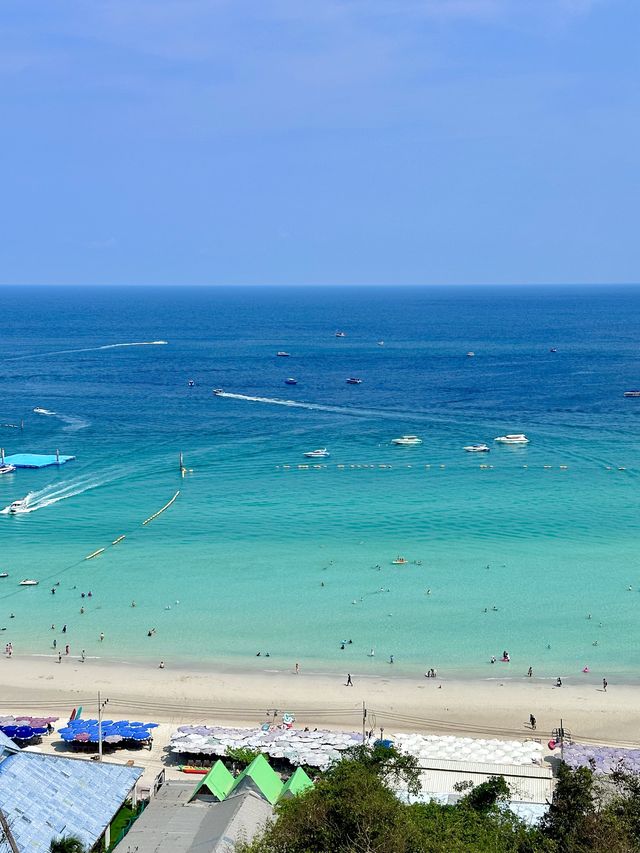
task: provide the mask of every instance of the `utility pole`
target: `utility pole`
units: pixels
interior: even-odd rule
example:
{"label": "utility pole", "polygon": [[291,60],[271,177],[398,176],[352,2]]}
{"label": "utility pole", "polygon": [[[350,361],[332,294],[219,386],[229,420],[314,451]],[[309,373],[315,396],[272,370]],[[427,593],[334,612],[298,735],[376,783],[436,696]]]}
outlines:
{"label": "utility pole", "polygon": [[12,853],[20,853],[19,849],[12,834],[10,827],[2,810],[0,808],[0,827],[11,849]]}
{"label": "utility pole", "polygon": [[101,702],[101,694],[98,690],[98,760],[102,761],[103,750],[102,729],[102,710],[110,700],[108,698]]}
{"label": "utility pole", "polygon": [[366,738],[366,730],[367,710],[363,699],[362,707],[362,711],[363,715],[362,720],[362,727],[363,745]]}

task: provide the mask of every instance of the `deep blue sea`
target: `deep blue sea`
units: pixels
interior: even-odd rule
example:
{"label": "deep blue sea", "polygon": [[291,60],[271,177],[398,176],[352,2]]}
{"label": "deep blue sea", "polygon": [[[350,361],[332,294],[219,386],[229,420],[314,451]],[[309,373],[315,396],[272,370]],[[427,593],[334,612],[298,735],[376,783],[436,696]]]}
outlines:
{"label": "deep blue sea", "polygon": [[[442,674],[491,676],[534,672],[553,676],[582,670],[634,678],[640,664],[640,569],[638,508],[640,399],[624,399],[623,391],[640,386],[640,288],[163,288],[20,288],[0,287],[0,423],[25,425],[23,430],[0,426],[0,444],[8,453],[56,451],[78,457],[62,467],[20,471],[0,477],[0,508],[29,493],[32,513],[0,517],[0,595],[0,625],[18,653],[52,654],[52,641],[102,657],[282,669],[294,666],[359,673],[420,672],[433,665]],[[499,446],[493,439],[507,432],[526,432],[531,442],[525,447]],[[424,439],[418,447],[395,447],[390,439],[411,432]],[[330,457],[306,468],[305,451],[327,447]],[[491,454],[466,454],[462,448],[473,441],[491,444]],[[141,524],[179,491],[171,508],[145,527]],[[487,663],[509,649],[511,665]],[[190,472],[182,478],[177,464],[180,450]],[[40,580],[38,588],[17,587],[26,577]],[[404,567],[391,565],[398,553],[410,561]],[[216,387],[241,398],[213,396]],[[56,414],[36,415],[35,406]]]}

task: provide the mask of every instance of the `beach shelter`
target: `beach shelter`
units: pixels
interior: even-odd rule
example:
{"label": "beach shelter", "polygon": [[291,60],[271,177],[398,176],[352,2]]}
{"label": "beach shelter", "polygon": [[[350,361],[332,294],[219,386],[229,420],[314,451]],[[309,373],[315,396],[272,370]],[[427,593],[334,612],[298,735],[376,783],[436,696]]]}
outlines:
{"label": "beach shelter", "polygon": [[313,786],[313,782],[302,768],[298,767],[293,774],[284,785],[279,799],[289,799],[299,794]]}
{"label": "beach shelter", "polygon": [[248,790],[252,790],[262,796],[272,805],[277,802],[283,790],[283,784],[276,772],[272,769],[264,755],[260,754],[249,764],[235,780],[229,793],[238,793]]}
{"label": "beach shelter", "polygon": [[234,777],[225,766],[222,761],[218,760],[209,771],[198,783],[189,800],[189,803],[193,801],[199,793],[210,793],[220,801],[223,801],[232,788],[234,783]]}

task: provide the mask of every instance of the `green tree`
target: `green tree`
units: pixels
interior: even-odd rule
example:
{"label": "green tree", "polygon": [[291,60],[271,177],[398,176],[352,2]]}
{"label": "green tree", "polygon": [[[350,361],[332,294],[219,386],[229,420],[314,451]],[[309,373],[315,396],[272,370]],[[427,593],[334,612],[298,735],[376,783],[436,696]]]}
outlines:
{"label": "green tree", "polygon": [[591,769],[583,767],[572,770],[563,762],[558,766],[557,781],[551,805],[542,822],[542,828],[545,834],[556,842],[561,850],[579,849],[586,826],[586,818],[594,813],[595,807],[594,775]]}
{"label": "green tree", "polygon": [[503,776],[498,777],[492,777],[487,781],[476,786],[461,800],[461,805],[466,806],[480,812],[485,813],[494,808],[500,802],[506,802],[510,796],[510,790]]}
{"label": "green tree", "polygon": [[67,835],[51,841],[49,849],[49,853],[85,853],[85,847],[83,843],[78,837],[71,835]]}

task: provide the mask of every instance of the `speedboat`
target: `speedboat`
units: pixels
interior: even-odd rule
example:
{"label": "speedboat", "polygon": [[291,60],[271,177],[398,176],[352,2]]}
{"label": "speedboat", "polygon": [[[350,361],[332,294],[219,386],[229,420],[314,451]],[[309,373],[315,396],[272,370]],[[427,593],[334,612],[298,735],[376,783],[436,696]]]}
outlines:
{"label": "speedboat", "polygon": [[329,451],[325,448],[319,449],[313,451],[307,452],[303,455],[307,458],[325,458],[330,456]]}
{"label": "speedboat", "polygon": [[403,565],[408,563],[407,559],[401,556],[397,556],[392,562],[392,564],[397,565]]}
{"label": "speedboat", "polygon": [[422,439],[414,435],[403,435],[402,437],[396,438],[392,440],[392,444],[396,445],[405,446],[411,446],[418,445],[422,444]]}
{"label": "speedboat", "polygon": [[496,437],[494,440],[497,442],[507,444],[524,444],[529,443],[529,439],[523,434],[507,434],[507,435]]}
{"label": "speedboat", "polygon": [[379,346],[384,346],[384,340],[381,340],[377,342],[378,347]]}
{"label": "speedboat", "polygon": [[16,469],[16,467],[12,465],[8,464],[0,464],[0,475],[14,472]]}
{"label": "speedboat", "polygon": [[213,394],[216,395],[222,395],[224,392],[225,391],[221,388],[215,388],[217,389],[213,389]]}
{"label": "speedboat", "polygon": [[346,380],[346,384],[357,385],[362,383],[362,379],[354,377],[351,377]]}
{"label": "speedboat", "polygon": [[33,408],[33,412],[38,414],[45,415],[53,415],[56,413],[51,411],[44,408],[38,407]]}
{"label": "speedboat", "polygon": [[285,384],[290,385],[297,385],[297,380],[294,378],[288,378],[285,380]]}
{"label": "speedboat", "polygon": [[17,514],[26,511],[27,507],[27,498],[18,500],[11,503],[9,507],[9,514]]}
{"label": "speedboat", "polygon": [[0,578],[5,578],[9,576],[9,573],[7,572],[0,572]]}
{"label": "speedboat", "polygon": [[464,447],[465,451],[474,453],[475,452],[490,452],[490,449],[488,445],[479,443],[481,444],[474,444]]}
{"label": "speedboat", "polygon": [[38,580],[30,579],[23,579],[19,584],[19,586],[34,586],[38,585],[39,581]]}
{"label": "speedboat", "polygon": [[195,381],[191,379],[189,379],[188,382],[188,387],[194,387],[195,385]]}
{"label": "speedboat", "polygon": [[640,397],[640,390],[632,390],[624,392],[624,397],[629,398],[631,398]]}
{"label": "speedboat", "polygon": [[549,349],[550,353],[557,353],[557,348],[553,347]]}
{"label": "speedboat", "polygon": [[278,351],[276,354],[277,357],[290,357],[290,353],[283,351]]}
{"label": "speedboat", "polygon": [[475,352],[471,351],[470,351],[466,353],[467,357],[473,357],[475,356]]}
{"label": "speedboat", "polygon": [[342,331],[336,331],[335,336],[339,338],[342,338],[346,337],[346,333]]}

